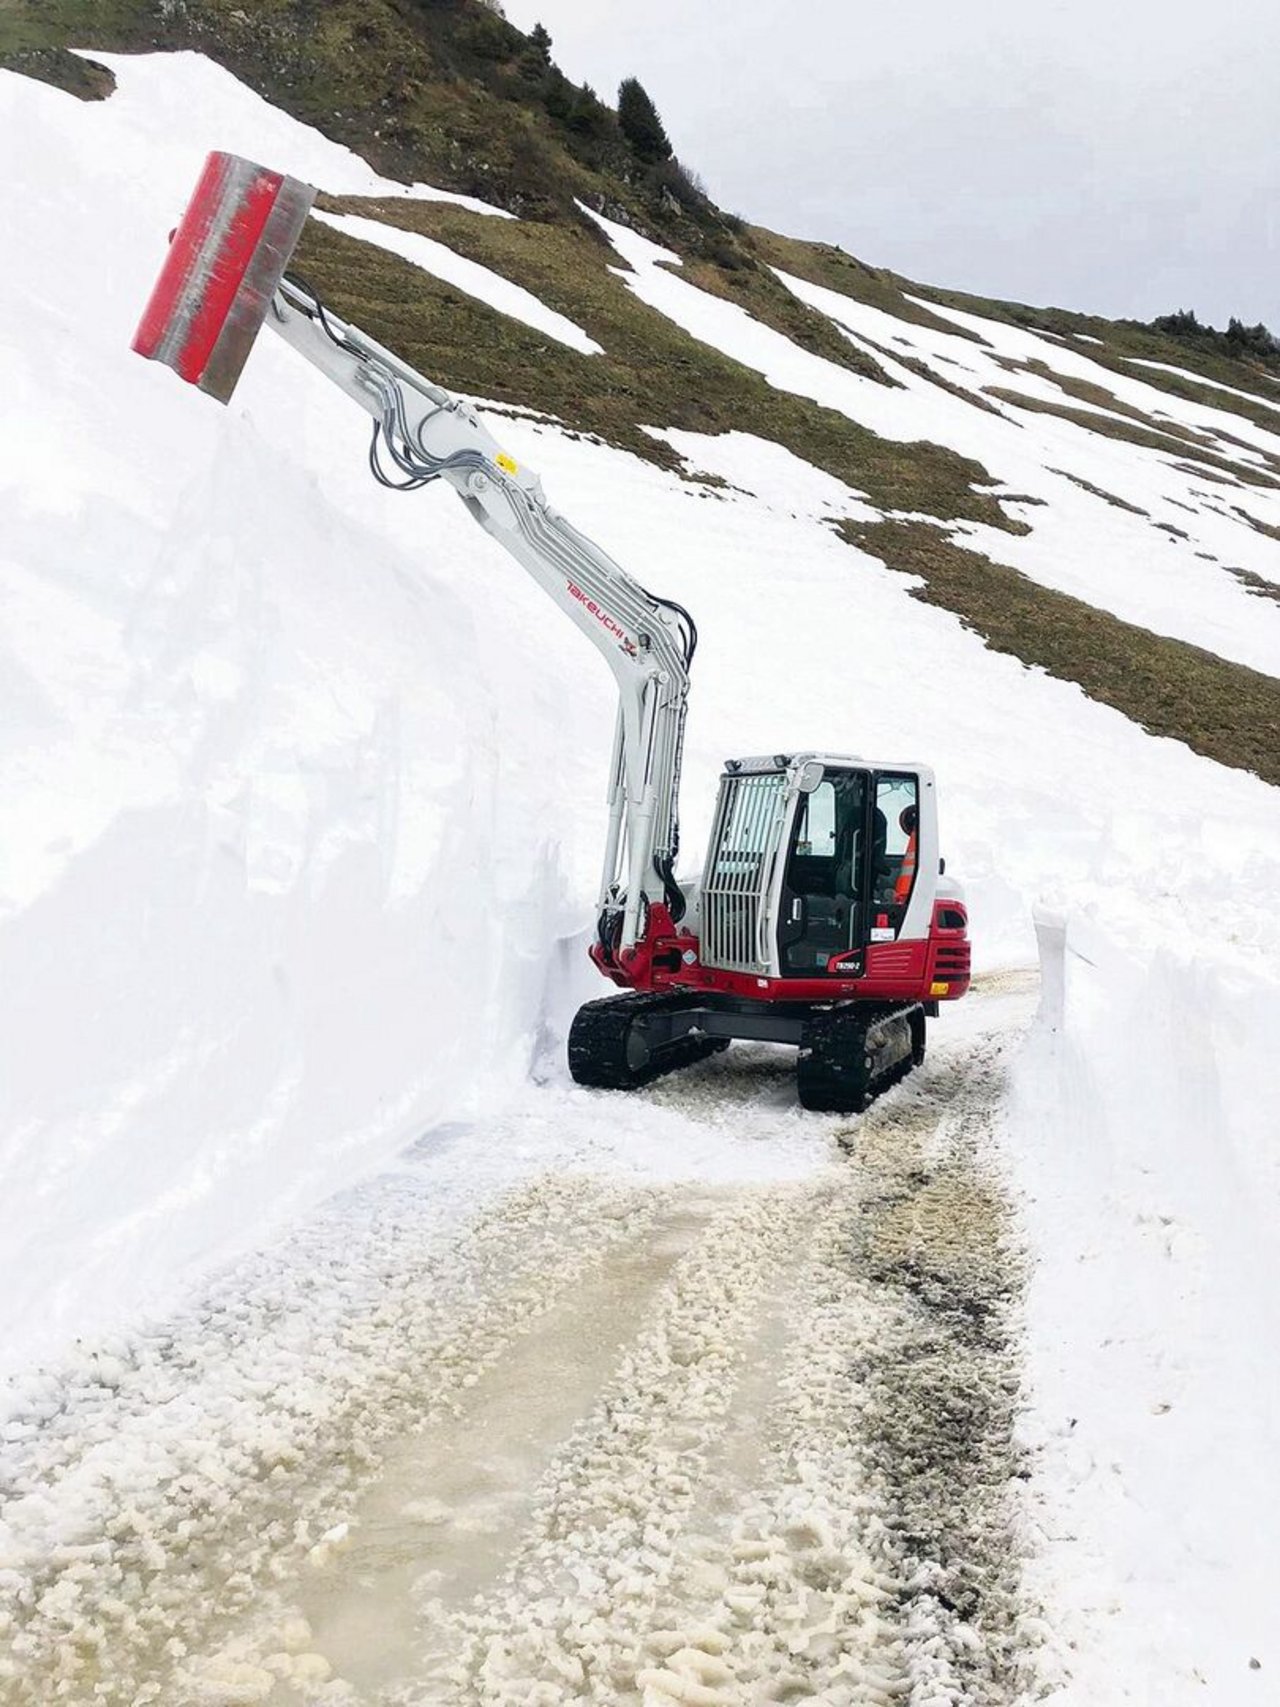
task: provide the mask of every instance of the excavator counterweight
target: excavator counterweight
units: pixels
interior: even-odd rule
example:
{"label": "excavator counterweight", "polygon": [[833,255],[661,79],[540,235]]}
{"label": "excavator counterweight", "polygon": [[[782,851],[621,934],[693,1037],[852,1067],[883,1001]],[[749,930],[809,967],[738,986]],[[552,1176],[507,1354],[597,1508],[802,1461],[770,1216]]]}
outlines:
{"label": "excavator counterweight", "polygon": [[371,469],[383,484],[410,491],[440,480],[453,487],[479,525],[519,563],[602,654],[618,686],[619,702],[608,788],[608,824],[592,960],[624,994],[585,1005],[571,1027],[567,1059],[574,1079],[597,1088],[628,1089],[746,1039],[796,1044],[800,1101],[809,1109],[851,1113],[923,1059],[926,1015],[969,989],[967,915],[959,888],[942,880],[933,774],[927,766],[806,752],[726,761],[703,875],[682,885],[677,879],[679,778],[695,624],[680,603],[651,593],[547,504],[539,479],[501,446],[475,412],[331,310],[286,270],[316,193],[310,186],[234,156],[212,154],[179,227],[132,346],[227,403],[260,329],[267,324],[372,417]]}

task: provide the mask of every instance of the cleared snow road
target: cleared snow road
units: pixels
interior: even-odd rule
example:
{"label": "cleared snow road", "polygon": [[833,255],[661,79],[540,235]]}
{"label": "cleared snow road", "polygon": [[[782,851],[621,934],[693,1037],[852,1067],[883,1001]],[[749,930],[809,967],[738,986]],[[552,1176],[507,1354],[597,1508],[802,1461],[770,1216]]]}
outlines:
{"label": "cleared snow road", "polygon": [[[13,1642],[4,1700],[214,1703],[551,1704],[584,1701],[715,1707],[778,1701],[937,1704],[1013,1702],[1029,1686],[1035,1627],[1019,1600],[1022,1467],[1012,1428],[1019,1390],[1016,1319],[1022,1275],[988,1138],[1012,1031],[998,1028],[956,1039],[921,1073],[853,1124],[827,1123],[850,1154],[807,1178],[752,1184],[636,1184],[544,1174],[506,1191],[423,1264],[386,1269],[335,1331],[316,1275],[316,1330],[335,1358],[330,1380],[306,1358],[306,1312],[294,1326],[296,1356],[233,1387],[223,1371],[196,1411],[180,1412],[214,1360],[198,1339],[168,1349],[187,1374],[148,1416],[128,1404],[131,1375],[61,1393],[53,1425],[33,1433],[7,1516],[7,1613]],[[790,1062],[773,1051],[740,1049],[648,1094],[654,1119],[673,1107],[720,1122],[780,1094]],[[133,1447],[102,1426],[115,1404]],[[988,1001],[991,1021],[1010,1018],[1010,1001]],[[260,1321],[264,1342],[279,1347],[280,1324]]]}

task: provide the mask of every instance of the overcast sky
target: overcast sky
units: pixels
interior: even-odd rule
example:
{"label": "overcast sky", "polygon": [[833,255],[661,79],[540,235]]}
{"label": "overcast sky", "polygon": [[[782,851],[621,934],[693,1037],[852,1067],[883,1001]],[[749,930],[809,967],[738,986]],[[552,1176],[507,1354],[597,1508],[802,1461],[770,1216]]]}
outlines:
{"label": "overcast sky", "polygon": [[739,0],[731,6],[660,0],[505,0],[505,13],[516,26],[547,25],[561,69],[614,103],[620,77],[636,74],[653,96],[678,153],[720,204],[789,234],[822,239],[925,282],[1038,304],[1143,318],[1185,306],[1221,327],[1232,313],[1280,332],[1280,0],[973,0],[889,0],[873,8],[853,0]]}

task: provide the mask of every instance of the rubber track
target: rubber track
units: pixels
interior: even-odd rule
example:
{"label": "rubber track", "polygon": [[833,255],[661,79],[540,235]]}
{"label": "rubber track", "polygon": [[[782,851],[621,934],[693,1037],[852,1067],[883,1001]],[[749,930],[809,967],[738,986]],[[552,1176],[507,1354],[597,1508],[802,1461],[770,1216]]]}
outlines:
{"label": "rubber track", "polygon": [[584,1004],[576,1015],[570,1030],[567,1053],[571,1075],[579,1085],[605,1089],[635,1089],[667,1073],[692,1064],[726,1047],[725,1040],[684,1037],[659,1049],[643,1067],[630,1066],[627,1056],[627,1037],[634,1023],[645,1015],[688,1006],[687,998],[681,995],[633,992]]}
{"label": "rubber track", "polygon": [[[810,1111],[845,1114],[862,1112],[870,1102],[904,1077],[923,1057],[923,1012],[917,1003],[896,1007],[842,1007],[812,1016],[797,1063],[797,1091],[802,1106]],[[885,1021],[919,1012],[919,1035],[913,1039],[913,1051],[878,1076],[868,1074],[866,1042],[868,1034]]]}

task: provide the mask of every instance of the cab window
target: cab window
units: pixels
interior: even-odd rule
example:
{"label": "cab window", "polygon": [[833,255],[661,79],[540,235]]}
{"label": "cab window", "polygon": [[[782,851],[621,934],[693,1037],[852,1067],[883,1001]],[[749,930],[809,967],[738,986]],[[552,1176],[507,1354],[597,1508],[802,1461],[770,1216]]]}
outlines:
{"label": "cab window", "polygon": [[914,775],[883,773],[877,779],[873,831],[872,903],[875,914],[888,914],[888,924],[896,931],[900,926],[914,888],[918,861],[918,780]]}

